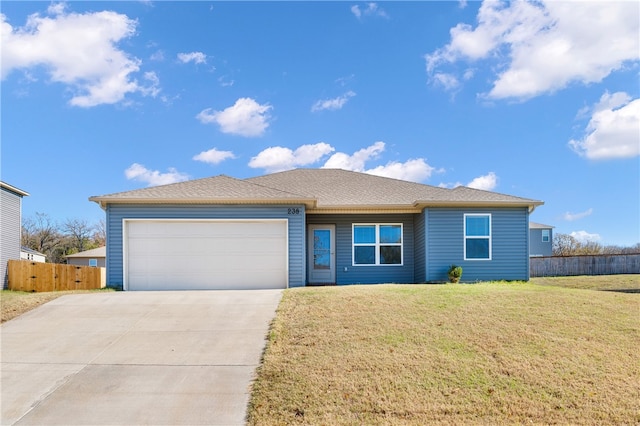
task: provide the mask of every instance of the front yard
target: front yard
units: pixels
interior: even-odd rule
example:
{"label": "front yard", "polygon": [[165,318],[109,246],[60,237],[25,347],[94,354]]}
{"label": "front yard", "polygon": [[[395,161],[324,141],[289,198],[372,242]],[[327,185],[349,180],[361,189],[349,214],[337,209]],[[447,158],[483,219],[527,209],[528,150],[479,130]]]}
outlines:
{"label": "front yard", "polygon": [[[393,285],[305,288],[286,290],[271,329],[263,359],[252,393],[248,419],[250,425],[295,424],[620,424],[640,424],[640,293],[640,275],[537,278],[528,283],[492,283],[444,285]],[[1,291],[2,323],[32,308],[69,292],[35,293]]]}
{"label": "front yard", "polygon": [[[468,285],[381,285],[291,289],[286,291],[271,329],[267,348],[253,390],[249,412],[249,425],[287,424],[555,424],[637,424],[640,420],[640,295],[636,294],[557,287],[580,287],[575,276],[573,285],[558,283],[488,283]],[[626,279],[623,287],[640,289],[640,276],[600,277],[600,284],[592,282],[581,287],[608,289],[612,287],[606,280]]]}

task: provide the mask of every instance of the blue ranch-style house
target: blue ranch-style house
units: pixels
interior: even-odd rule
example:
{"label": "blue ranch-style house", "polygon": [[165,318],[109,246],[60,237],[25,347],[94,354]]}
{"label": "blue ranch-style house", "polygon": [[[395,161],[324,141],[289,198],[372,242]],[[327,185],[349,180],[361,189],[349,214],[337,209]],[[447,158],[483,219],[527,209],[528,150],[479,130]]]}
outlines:
{"label": "blue ranch-style house", "polygon": [[107,282],[109,286],[130,290],[229,289],[281,288],[328,284],[422,283],[446,281],[449,266],[454,263],[463,267],[463,280],[529,280],[529,215],[542,201],[462,187],[450,189],[338,169],[297,169],[245,179],[237,179],[223,175],[178,183],[92,197],[106,212],[107,234]]}

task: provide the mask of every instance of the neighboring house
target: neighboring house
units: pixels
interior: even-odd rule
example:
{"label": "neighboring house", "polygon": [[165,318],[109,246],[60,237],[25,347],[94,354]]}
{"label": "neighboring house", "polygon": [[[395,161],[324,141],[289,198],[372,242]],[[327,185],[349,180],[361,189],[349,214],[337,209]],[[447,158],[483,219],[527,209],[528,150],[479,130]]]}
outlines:
{"label": "neighboring house", "polygon": [[553,252],[552,246],[553,240],[553,226],[530,222],[529,224],[530,256],[534,257],[545,256],[552,256]]}
{"label": "neighboring house", "polygon": [[29,195],[28,193],[4,182],[0,181],[0,276],[2,279],[2,289],[7,288],[7,262],[10,260],[19,260],[21,249],[21,232],[22,198]]}
{"label": "neighboring house", "polygon": [[83,266],[102,267],[106,267],[106,247],[101,247],[65,256],[67,260],[67,264],[74,265]]}
{"label": "neighboring house", "polygon": [[22,246],[20,253],[20,259],[25,260],[42,263],[46,262],[46,255],[37,251],[24,246]]}
{"label": "neighboring house", "polygon": [[529,280],[529,215],[542,201],[462,187],[449,189],[337,169],[297,169],[242,180],[223,175],[184,182],[92,197],[106,211],[107,239],[107,285],[128,290],[258,288],[281,288],[320,284],[417,283],[446,281],[448,267],[453,263],[464,267],[462,281],[493,280]]}

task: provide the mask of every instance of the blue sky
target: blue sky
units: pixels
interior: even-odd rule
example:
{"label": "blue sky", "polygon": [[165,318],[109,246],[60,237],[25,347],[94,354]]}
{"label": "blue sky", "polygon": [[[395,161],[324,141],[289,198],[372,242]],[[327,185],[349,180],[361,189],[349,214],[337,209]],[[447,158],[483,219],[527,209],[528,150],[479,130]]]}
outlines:
{"label": "blue sky", "polygon": [[46,213],[56,220],[79,218],[94,222],[104,218],[104,212],[87,197],[221,174],[242,178],[298,167],[336,167],[447,187],[463,185],[545,201],[532,215],[530,220],[554,226],[555,231],[606,244],[632,245],[640,241],[640,5],[636,2],[348,2],[13,2],[1,2],[1,179],[32,194],[23,200],[23,216]]}

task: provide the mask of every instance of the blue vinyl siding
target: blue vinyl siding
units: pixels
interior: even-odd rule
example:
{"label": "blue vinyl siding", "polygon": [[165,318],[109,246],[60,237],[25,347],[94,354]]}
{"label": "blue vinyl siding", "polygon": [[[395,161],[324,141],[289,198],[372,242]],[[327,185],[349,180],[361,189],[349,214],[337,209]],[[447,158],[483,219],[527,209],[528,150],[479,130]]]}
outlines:
{"label": "blue vinyl siding", "polygon": [[[107,232],[107,285],[111,287],[122,288],[123,284],[123,219],[272,219],[288,218],[289,257],[289,287],[304,286],[306,281],[305,246],[305,205],[295,206],[249,206],[193,205],[189,206],[181,205],[109,205],[106,210]],[[289,214],[291,208],[298,209],[299,214]]]}
{"label": "blue vinyl siding", "polygon": [[542,242],[542,228],[534,228],[530,230],[530,256],[552,256],[552,246],[553,234],[552,229],[547,229],[549,232],[549,242]]}
{"label": "blue vinyl siding", "polygon": [[[491,280],[529,280],[529,251],[528,208],[485,209],[477,208],[462,209],[444,208],[429,208],[424,211],[426,224],[427,246],[427,274],[426,281],[432,282],[447,281],[447,270],[452,263],[463,267],[462,282],[469,282]],[[492,241],[492,247],[491,260],[464,260],[464,213],[491,213]]]}
{"label": "blue vinyl siding", "polygon": [[420,214],[418,215],[414,215],[414,225],[415,231],[414,235],[415,247],[415,260],[414,258],[415,268],[414,275],[416,283],[422,283],[426,281],[426,261],[427,257],[425,240],[426,242],[426,220],[427,214]]}
{"label": "blue vinyl siding", "polygon": [[[408,214],[396,215],[388,214],[378,215],[380,214],[324,215],[307,215],[307,224],[335,224],[336,228],[336,284],[340,285],[349,284],[407,283],[415,283],[414,268],[414,215]],[[403,223],[403,265],[352,266],[352,223]]]}

